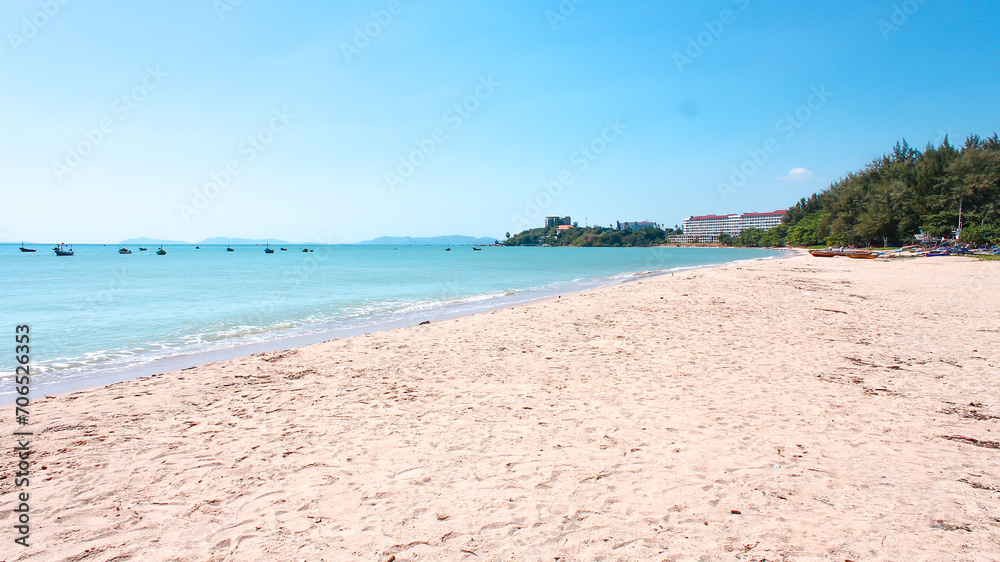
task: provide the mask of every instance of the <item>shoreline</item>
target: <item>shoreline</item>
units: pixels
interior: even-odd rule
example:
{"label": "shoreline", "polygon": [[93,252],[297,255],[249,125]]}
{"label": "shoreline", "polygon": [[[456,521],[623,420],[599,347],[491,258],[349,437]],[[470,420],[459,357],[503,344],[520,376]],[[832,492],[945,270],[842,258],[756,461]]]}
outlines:
{"label": "shoreline", "polygon": [[[963,258],[941,261],[801,260],[789,257],[703,268],[438,322],[250,356],[33,402],[35,479],[32,496],[35,551],[16,559],[277,559],[341,560],[490,559],[730,559],[991,560],[1000,541],[1000,469],[992,442],[1000,446],[999,303],[990,297],[1000,290],[996,263]],[[15,490],[10,479],[0,479],[0,500],[9,503]],[[0,513],[0,527],[11,525],[10,510]]]}
{"label": "shoreline", "polygon": [[[573,295],[635,281],[642,278],[762,259],[781,259],[785,257],[807,255],[794,249],[778,250],[777,256],[691,266],[681,266],[664,270],[624,273],[609,277],[593,279],[570,286],[565,292],[553,288],[545,289],[532,288],[508,297],[494,297],[480,301],[439,305],[426,311],[416,311],[400,314],[391,314],[384,318],[372,317],[371,323],[356,327],[342,327],[343,322],[333,322],[327,327],[317,327],[305,333],[286,334],[310,329],[304,326],[272,332],[273,336],[260,341],[236,343],[247,336],[236,338],[232,345],[201,351],[188,351],[124,367],[108,364],[91,367],[74,367],[56,372],[48,371],[41,376],[70,371],[70,379],[47,379],[34,383],[37,391],[45,395],[56,396],[72,392],[103,387],[112,384],[239,358],[255,354],[304,346],[376,332],[389,331],[412,326],[428,321],[433,323],[496,310],[512,306],[521,306],[550,300],[559,295]],[[12,404],[16,394],[4,388],[0,393],[0,406]]]}

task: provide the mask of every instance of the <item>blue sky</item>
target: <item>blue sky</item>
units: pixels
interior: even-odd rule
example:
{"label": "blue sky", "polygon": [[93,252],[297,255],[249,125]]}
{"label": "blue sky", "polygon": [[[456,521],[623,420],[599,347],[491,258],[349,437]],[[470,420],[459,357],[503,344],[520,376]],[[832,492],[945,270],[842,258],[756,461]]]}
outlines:
{"label": "blue sky", "polygon": [[214,235],[349,243],[382,235],[462,234],[497,237],[541,224],[543,214],[570,215],[582,225],[648,219],[673,226],[687,215],[783,209],[885,152],[902,137],[915,146],[999,130],[997,33],[1000,13],[992,2],[889,1],[793,2],[746,0],[616,3],[578,0],[488,3],[390,0],[348,2],[233,0],[138,1],[8,0],[0,4],[0,110],[5,134],[0,137],[1,240],[108,242],[139,236],[197,241]]}

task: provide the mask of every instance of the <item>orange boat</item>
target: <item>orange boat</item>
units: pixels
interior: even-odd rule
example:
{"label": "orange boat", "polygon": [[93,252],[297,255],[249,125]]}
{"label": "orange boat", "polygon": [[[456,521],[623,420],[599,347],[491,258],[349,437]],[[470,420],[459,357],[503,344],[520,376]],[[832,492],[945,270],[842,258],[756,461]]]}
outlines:
{"label": "orange boat", "polygon": [[809,250],[810,254],[815,257],[834,257],[839,255],[843,255],[842,253],[830,250]]}

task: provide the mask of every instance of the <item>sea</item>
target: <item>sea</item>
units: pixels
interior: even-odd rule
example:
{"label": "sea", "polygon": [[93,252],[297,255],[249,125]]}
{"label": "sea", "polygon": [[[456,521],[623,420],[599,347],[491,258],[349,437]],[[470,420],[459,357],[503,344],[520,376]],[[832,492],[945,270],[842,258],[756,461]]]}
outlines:
{"label": "sea", "polygon": [[9,352],[0,353],[0,404],[14,401],[15,326],[29,326],[32,394],[66,392],[245,355],[504,307],[627,281],[646,275],[678,271],[736,261],[779,257],[779,251],[723,248],[609,248],[527,247],[418,246],[300,245],[273,246],[271,255],[260,245],[215,246],[164,245],[165,256],[154,253],[160,246],[130,246],[131,255],[118,254],[118,245],[74,245],[75,256],[56,257],[50,244],[28,244],[38,252],[21,253],[17,244],[1,244],[0,249],[0,279],[2,316]]}

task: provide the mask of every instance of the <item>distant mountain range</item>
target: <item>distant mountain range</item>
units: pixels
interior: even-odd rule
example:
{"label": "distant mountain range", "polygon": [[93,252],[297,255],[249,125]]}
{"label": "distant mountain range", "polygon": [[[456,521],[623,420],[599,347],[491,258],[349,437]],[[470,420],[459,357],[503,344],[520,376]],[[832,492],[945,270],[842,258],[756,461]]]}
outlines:
{"label": "distant mountain range", "polygon": [[[385,236],[369,240],[358,242],[359,245],[487,245],[495,243],[498,239],[487,237],[476,237],[456,235],[448,236],[422,237],[395,237]],[[198,242],[191,242],[141,237],[124,240],[118,244],[125,245],[158,245],[162,244],[185,245],[238,245],[261,244],[269,243],[275,245],[292,245],[297,244],[288,241],[277,239],[257,239],[218,237],[208,238]]]}
{"label": "distant mountain range", "polygon": [[159,244],[188,244],[188,242],[183,241],[179,241],[159,239],[154,239],[143,237],[135,238],[122,241],[119,244],[123,245],[128,244],[146,244],[150,245]]}
{"label": "distant mountain range", "polygon": [[277,245],[284,244],[293,244],[287,241],[276,239],[255,239],[237,238],[216,237],[203,240],[199,244],[211,245],[214,244],[224,244],[228,245],[237,244],[259,244],[272,243]]}
{"label": "distant mountain range", "polygon": [[[203,240],[196,244],[203,245],[215,245],[252,244],[259,244],[272,243],[277,245],[284,244],[291,244],[290,242],[277,239],[254,239],[238,238],[216,237]],[[176,244],[181,245],[193,243],[182,241],[166,240],[141,237],[142,238],[134,238],[122,241],[118,244],[124,245],[129,244]]]}
{"label": "distant mountain range", "polygon": [[369,240],[358,242],[359,245],[486,245],[495,243],[498,239],[483,237],[478,238],[474,237],[457,235],[450,236],[422,237],[393,237],[385,236]]}

